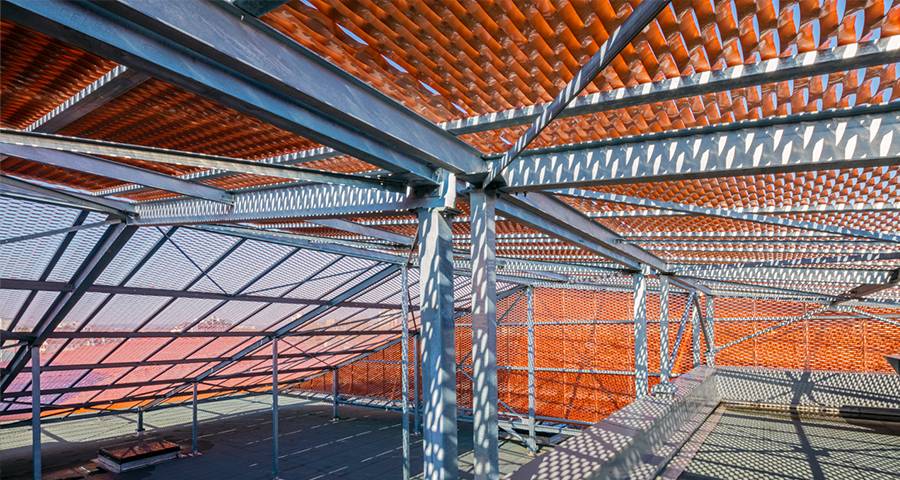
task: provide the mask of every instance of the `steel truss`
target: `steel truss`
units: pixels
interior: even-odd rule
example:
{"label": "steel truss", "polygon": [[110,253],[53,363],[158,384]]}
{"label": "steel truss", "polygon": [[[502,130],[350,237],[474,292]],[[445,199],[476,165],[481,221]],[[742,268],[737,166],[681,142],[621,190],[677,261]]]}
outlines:
{"label": "steel truss", "polygon": [[[900,327],[895,317],[863,311],[857,306],[898,306],[897,298],[883,293],[900,282],[896,253],[885,250],[900,242],[894,224],[880,224],[884,231],[805,218],[809,214],[892,214],[897,202],[778,208],[719,208],[590,190],[599,186],[793,172],[895,166],[900,158],[900,104],[894,102],[534,150],[525,149],[552,120],[800,78],[900,62],[900,38],[895,37],[583,96],[577,96],[668,3],[650,0],[639,5],[553,102],[434,125],[277,33],[256,18],[283,3],[279,0],[222,2],[137,0],[103,3],[7,0],[5,17],[121,64],[22,131],[0,131],[0,154],[122,181],[127,184],[88,194],[3,175],[0,196],[80,209],[71,225],[2,239],[0,246],[60,237],[56,250],[37,279],[2,278],[2,290],[28,292],[0,342],[16,350],[0,378],[1,416],[25,413],[13,405],[32,395],[32,420],[39,433],[41,412],[110,406],[98,397],[110,389],[128,390],[117,401],[134,403],[141,411],[169,402],[193,401],[195,452],[198,384],[205,395],[265,390],[273,394],[273,476],[278,476],[278,390],[330,371],[334,376],[332,397],[337,417],[337,369],[403,341],[404,478],[409,476],[408,337],[422,341],[426,476],[456,476],[456,367],[473,381],[476,478],[497,479],[497,435],[501,405],[529,427],[529,437],[518,437],[535,451],[535,371],[634,375],[637,396],[648,394],[648,377],[659,375],[665,388],[689,323],[695,365],[700,364],[700,336],[706,340],[708,365],[724,349],[831,310]],[[214,96],[223,105],[326,146],[257,161],[50,135],[155,77],[194,93]],[[606,322],[634,323],[635,371],[535,368],[533,288],[546,286],[633,292],[633,319]],[[765,297],[817,303],[817,308],[725,344],[715,344],[716,319],[714,297]],[[756,248],[766,234],[654,232],[620,234],[603,220],[699,216],[754,223],[779,231],[776,247]],[[524,287],[528,301],[528,367],[496,366],[496,301]],[[286,253],[228,292],[212,276],[250,242],[286,248]],[[167,244],[197,269],[190,281],[177,290],[130,283]],[[154,298],[162,301],[132,332],[97,330],[89,326],[114,299],[126,296]],[[139,230],[169,227],[114,286],[95,283]],[[277,292],[263,295],[252,289],[305,249],[335,258],[293,284],[266,287]],[[533,123],[502,157],[484,157],[455,135],[492,130]],[[234,240],[230,247],[202,265],[172,239],[180,228]],[[497,398],[497,369],[527,371],[529,412],[521,416]],[[647,371],[647,330],[646,294],[657,292],[662,301],[660,373]],[[366,175],[341,174],[297,166],[339,155],[352,155],[381,169]],[[173,333],[148,328],[177,302],[206,302],[201,314]],[[455,319],[472,310],[472,376],[452,356]],[[51,278],[77,238],[103,228],[100,238],[66,281]],[[121,341],[93,363],[54,363],[74,341]],[[365,267],[338,272],[354,278],[313,298],[297,298],[296,291],[327,279],[324,273],[351,261],[366,261]],[[228,191],[203,182],[243,174],[279,177],[289,183]],[[204,170],[175,177],[128,165],[96,155],[196,167]],[[669,289],[689,294],[671,353],[668,344]],[[203,331],[202,321],[241,303],[255,305],[225,330]],[[125,343],[144,339],[162,339],[142,360],[113,361]],[[17,331],[40,292],[57,295],[28,332]],[[110,198],[149,189],[175,192],[180,198],[138,203]],[[41,371],[83,371],[75,381],[63,387],[41,388]],[[88,295],[101,297],[75,329],[57,329]],[[415,214],[416,237],[393,232],[384,216]],[[296,234],[296,222],[346,232],[345,240]],[[621,210],[584,213],[567,201],[576,198],[620,204]],[[182,339],[199,340],[182,359],[160,359],[155,356]],[[497,248],[532,248],[542,241],[540,260],[497,256]],[[123,369],[109,384],[93,385],[85,380],[97,369]],[[522,235],[497,233],[498,221],[511,221],[540,232]],[[262,329],[242,329],[267,308],[281,312]],[[203,353],[216,339],[239,340],[218,356]],[[456,297],[459,279],[470,280],[471,300],[461,306]],[[146,367],[164,367],[143,381],[127,381],[129,374]],[[660,256],[649,249],[662,242],[685,256]],[[58,339],[62,345],[41,364],[41,346]],[[470,241],[452,233],[452,225],[470,221]],[[55,403],[76,392],[92,394],[75,404]],[[311,348],[305,338],[328,338],[326,350]],[[411,298],[410,272],[418,273],[419,297]],[[458,214],[457,196],[469,203],[469,218]],[[40,436],[35,439],[35,471],[40,472]],[[590,259],[575,263],[571,252],[590,252]],[[786,259],[754,260],[752,254],[782,255]],[[106,220],[88,222],[89,212],[103,212]],[[690,257],[696,252],[721,254],[714,258]],[[400,288],[383,290],[400,276]],[[548,261],[552,249],[564,261]],[[723,253],[746,255],[728,261]],[[498,293],[507,283],[520,286]]]}

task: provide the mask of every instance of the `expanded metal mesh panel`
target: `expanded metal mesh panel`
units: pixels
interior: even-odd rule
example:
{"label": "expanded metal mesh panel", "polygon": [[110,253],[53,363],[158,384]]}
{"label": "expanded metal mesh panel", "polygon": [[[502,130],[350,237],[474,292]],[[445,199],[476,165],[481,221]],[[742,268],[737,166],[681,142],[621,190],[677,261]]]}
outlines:
{"label": "expanded metal mesh panel", "polygon": [[[113,68],[115,64],[83,51],[74,49],[45,35],[29,30],[4,20],[0,24],[0,41],[4,45],[0,55],[0,106],[0,118],[4,127],[23,129]],[[53,81],[35,81],[48,77]]]}
{"label": "expanded metal mesh panel", "polygon": [[[77,270],[83,263],[102,237],[108,227],[95,227],[88,229],[79,231],[74,235],[65,252],[47,278],[48,281],[57,281],[66,282],[70,281]],[[89,214],[83,223],[87,224],[94,223],[105,220],[106,216],[99,214]]]}
{"label": "expanded metal mesh panel", "polygon": [[265,276],[247,288],[245,293],[272,296],[284,295],[322,269],[337,261],[340,257],[331,254],[301,250],[294,254]]}
{"label": "expanded metal mesh panel", "polygon": [[[513,2],[480,5],[474,9],[453,4],[430,2],[402,7],[391,2],[291,2],[262,17],[266,22],[338,66],[432,120],[440,121],[549,101],[578,70],[633,9],[627,1],[577,4]],[[823,5],[800,2],[676,2],[666,8],[585,90],[585,94],[691,74],[864,40],[896,32],[896,18],[886,13],[883,1],[848,6],[832,1]],[[746,110],[763,103],[747,93]],[[831,99],[825,90],[810,88],[818,98]]]}
{"label": "expanded metal mesh panel", "polygon": [[8,331],[13,320],[24,305],[29,296],[30,291],[14,290],[4,290],[0,289],[0,328]]}
{"label": "expanded metal mesh panel", "polygon": [[82,298],[65,317],[61,323],[57,326],[56,331],[75,331],[83,327],[88,320],[93,318],[100,310],[102,306],[104,306],[111,296],[107,294],[88,292]]}
{"label": "expanded metal mesh panel", "polygon": [[[252,241],[247,241],[209,272],[209,277],[215,280],[215,290],[210,289],[205,291],[211,291],[220,292],[219,286],[227,293],[232,294],[237,292],[247,283],[248,279],[256,278],[293,250],[289,247]],[[196,287],[192,287],[192,290],[201,290]]]}
{"label": "expanded metal mesh panel", "polygon": [[124,341],[121,347],[104,359],[104,363],[129,362],[133,362],[146,360],[151,354],[168,342],[168,340],[163,338],[132,338]]}
{"label": "expanded metal mesh panel", "polygon": [[46,292],[42,291],[36,293],[33,299],[21,315],[19,322],[14,326],[14,331],[27,332],[31,332],[40,319],[44,316],[53,303],[60,294],[56,292]]}
{"label": "expanded metal mesh panel", "polygon": [[165,297],[151,297],[135,295],[116,295],[102,308],[84,328],[88,330],[103,331],[130,331],[150,318],[170,300]]}
{"label": "expanded metal mesh panel", "polygon": [[176,299],[164,298],[163,307],[151,317],[140,323],[142,325],[141,331],[184,331],[190,329],[195,323],[201,322],[192,328],[198,330],[224,330],[228,325],[227,321],[215,316],[203,317],[203,314],[211,310],[223,302],[219,300],[205,300],[180,298]]}
{"label": "expanded metal mesh panel", "polygon": [[[538,288],[534,292],[536,415],[594,422],[634,400],[634,332],[631,293]],[[846,313],[837,313],[793,324],[717,352],[717,365],[844,371],[875,372],[890,371],[882,356],[900,348],[900,327],[870,320],[846,319]],[[527,413],[528,401],[526,302],[515,295],[498,302],[497,360],[499,365],[498,384],[502,412]],[[797,318],[816,306],[803,303],[777,300],[717,297],[715,301],[716,345],[722,345],[791,318]],[[396,345],[341,368],[339,372],[342,394],[395,400],[399,398],[399,363],[400,347]],[[471,373],[471,329],[468,315],[458,320],[455,339],[457,354],[457,403],[460,409],[471,408],[472,398]],[[648,294],[648,362],[651,375],[659,372],[659,300],[655,291]],[[691,331],[694,314],[692,305],[672,368],[675,375],[691,370],[693,360]],[[669,300],[669,354],[675,344],[688,299],[686,294],[672,293]],[[330,392],[330,374],[300,384],[301,389]],[[701,333],[701,359],[707,352],[705,336]],[[886,308],[881,315],[900,315],[900,310]],[[701,313],[705,314],[705,299],[700,299]],[[652,376],[649,385],[658,384],[658,378]]]}
{"label": "expanded metal mesh panel", "polygon": [[[0,230],[3,238],[7,239],[70,227],[78,216],[77,210],[16,200],[0,196],[0,208],[4,213],[0,217]],[[58,234],[0,245],[0,274],[4,278],[35,280],[39,278],[62,242],[65,235]]]}

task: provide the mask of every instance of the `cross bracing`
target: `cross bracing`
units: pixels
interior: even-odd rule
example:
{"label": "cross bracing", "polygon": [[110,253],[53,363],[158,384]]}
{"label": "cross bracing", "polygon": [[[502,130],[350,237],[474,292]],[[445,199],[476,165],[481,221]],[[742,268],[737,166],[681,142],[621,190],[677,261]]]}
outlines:
{"label": "cross bracing", "polygon": [[[897,39],[885,12],[869,14],[855,37],[824,30],[811,50],[802,34],[776,42],[783,51],[740,51],[738,59],[695,45],[692,58],[678,59],[646,36],[671,28],[671,20],[694,7],[657,1],[622,9],[601,40],[588,34],[555,50],[568,52],[550,62],[552,48],[541,48],[539,56],[494,54],[490,69],[446,62],[447,45],[407,59],[334,53],[361,48],[392,50],[393,37],[350,16],[329,32],[318,32],[317,8],[281,2],[224,3],[139,1],[89,3],[5,1],[3,30],[25,32],[4,43],[3,56],[37,70],[54,66],[27,54],[30,38],[63,45],[92,65],[58,85],[48,82],[20,87],[15,95],[47,99],[46,104],[4,107],[0,152],[3,156],[3,317],[3,413],[23,410],[17,398],[30,396],[30,351],[39,348],[45,372],[43,406],[68,415],[84,408],[139,408],[183,399],[193,385],[213,395],[263,387],[273,369],[265,353],[274,343],[284,367],[277,380],[286,384],[319,375],[399,341],[401,310],[400,270],[409,268],[411,329],[431,346],[444,335],[442,320],[518,286],[635,293],[635,297],[697,293],[707,297],[778,299],[857,308],[895,308],[898,302],[898,168]],[[452,434],[441,416],[427,441],[442,445]],[[497,371],[479,369],[474,376],[487,386]],[[451,365],[429,346],[434,369]],[[507,38],[504,44],[519,52],[535,47]],[[414,48],[424,50],[436,31],[429,30]],[[633,323],[650,322],[635,304]],[[652,49],[655,66],[638,59]],[[441,67],[455,72],[437,83]],[[310,34],[292,36],[289,24]],[[483,286],[496,278],[496,294]],[[713,318],[702,326],[711,338]],[[521,83],[529,68],[535,82]],[[420,297],[419,275],[428,286]]]}

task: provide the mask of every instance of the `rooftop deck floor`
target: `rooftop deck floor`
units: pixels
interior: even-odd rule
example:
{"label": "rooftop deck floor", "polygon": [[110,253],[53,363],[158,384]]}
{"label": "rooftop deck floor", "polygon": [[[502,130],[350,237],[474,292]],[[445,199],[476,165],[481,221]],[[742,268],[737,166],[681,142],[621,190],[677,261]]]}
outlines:
{"label": "rooftop deck floor", "polygon": [[[401,478],[401,416],[394,412],[348,406],[341,406],[342,419],[331,420],[331,405],[282,396],[280,400],[280,477],[286,479],[346,479]],[[186,457],[120,475],[100,474],[89,478],[130,480],[207,478],[226,479],[271,479],[271,412],[268,395],[203,403],[199,406],[201,456]],[[70,471],[96,457],[97,449],[135,441],[135,414],[86,418],[46,424],[43,429],[43,458],[45,475],[63,470]],[[0,476],[4,479],[31,478],[31,434],[29,426],[0,429]],[[176,407],[145,413],[146,438],[160,438],[181,444],[184,452],[190,450],[190,407]],[[472,432],[470,423],[459,422],[459,441],[461,478],[472,478]],[[504,474],[530,460],[523,446],[501,441],[501,469]],[[419,474],[422,469],[421,436],[413,436],[411,448],[412,474]]]}
{"label": "rooftop deck floor", "polygon": [[900,423],[880,422],[834,418],[790,415],[746,410],[720,408],[710,419],[718,423],[704,431],[703,427],[696,435],[706,435],[681,475],[680,479],[693,480],[719,478],[764,479],[840,479],[855,478],[871,480],[900,478]]}

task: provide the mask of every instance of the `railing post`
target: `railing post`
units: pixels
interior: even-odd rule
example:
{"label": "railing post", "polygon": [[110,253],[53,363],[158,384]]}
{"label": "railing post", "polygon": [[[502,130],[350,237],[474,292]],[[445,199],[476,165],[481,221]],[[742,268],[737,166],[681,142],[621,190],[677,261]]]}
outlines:
{"label": "railing post", "polygon": [[32,378],[32,446],[33,468],[33,479],[38,480],[42,479],[41,436],[41,397],[40,372],[41,368],[40,359],[40,347],[36,345],[31,346]]}
{"label": "railing post", "polygon": [[339,420],[339,373],[338,368],[332,368],[332,420]]}
{"label": "railing post", "polygon": [[278,337],[272,338],[272,437],[273,441],[272,462],[272,473],[274,479],[278,479],[279,475],[279,410],[278,398],[279,394],[278,379]]}
{"label": "railing post", "polygon": [[421,335],[417,334],[415,337],[414,346],[414,357],[413,366],[414,370],[413,375],[414,405],[413,421],[414,423],[413,432],[416,436],[421,434],[421,424],[420,420],[421,412],[420,413],[421,404],[419,388],[420,370],[419,366],[421,355],[420,343],[421,341]]}
{"label": "railing post", "polygon": [[402,480],[409,480],[411,474],[410,457],[410,432],[409,409],[409,328],[408,323],[409,317],[408,313],[409,309],[408,286],[408,269],[405,264],[401,270],[401,310],[402,314],[401,323],[401,394],[402,416]]}
{"label": "railing post", "polygon": [[192,407],[192,453],[195,454],[199,453],[198,438],[199,427],[198,424],[198,386],[197,382],[193,382]]}
{"label": "railing post", "polygon": [[701,346],[700,337],[701,333],[700,318],[700,313],[698,308],[694,308],[691,320],[692,333],[691,337],[692,343],[692,367],[695,368],[701,364]]}
{"label": "railing post", "polygon": [[537,452],[536,437],[536,421],[535,417],[536,405],[535,353],[534,311],[534,288],[529,285],[526,289],[527,303],[527,315],[526,319],[527,333],[527,373],[528,395],[528,450],[533,454]]}
{"label": "railing post", "polygon": [[707,341],[709,348],[707,354],[707,364],[711,367],[715,367],[715,357],[716,353],[715,346],[715,338],[714,301],[714,297],[711,295],[706,295],[706,315],[707,333],[708,337]]}

